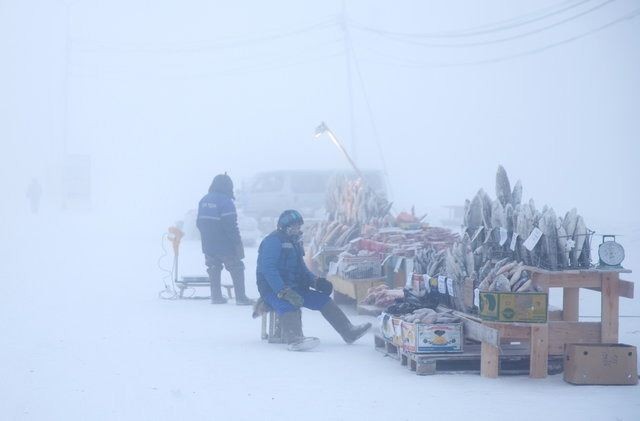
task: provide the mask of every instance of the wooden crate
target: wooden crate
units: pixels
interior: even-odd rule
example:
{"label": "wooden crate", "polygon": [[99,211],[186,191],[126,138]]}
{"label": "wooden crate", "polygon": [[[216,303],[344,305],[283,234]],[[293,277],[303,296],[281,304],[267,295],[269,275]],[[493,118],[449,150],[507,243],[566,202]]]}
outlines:
{"label": "wooden crate", "polygon": [[367,295],[369,288],[385,284],[385,278],[349,279],[335,275],[331,275],[328,279],[333,283],[334,291],[354,300],[358,303]]}

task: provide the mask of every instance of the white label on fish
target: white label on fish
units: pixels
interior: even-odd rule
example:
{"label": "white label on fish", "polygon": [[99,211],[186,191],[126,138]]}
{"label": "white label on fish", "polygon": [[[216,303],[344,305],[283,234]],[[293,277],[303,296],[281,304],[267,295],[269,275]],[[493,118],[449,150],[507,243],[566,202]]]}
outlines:
{"label": "white label on fish", "polygon": [[330,262],[329,264],[328,275],[337,275],[338,271],[338,263],[336,262]]}
{"label": "white label on fish", "polygon": [[423,280],[424,286],[427,292],[430,292],[429,276],[426,274],[423,275]]}
{"label": "white label on fish", "polygon": [[508,231],[504,228],[500,227],[499,230],[499,235],[500,237],[499,242],[500,246],[503,246],[506,242],[508,238]]}
{"label": "white label on fish", "polygon": [[394,271],[395,273],[399,272],[401,266],[404,259],[404,257],[398,257],[395,263]]}
{"label": "white label on fish", "polygon": [[449,278],[446,278],[447,288],[448,294],[453,297],[455,297],[455,296],[453,288],[453,279]]}
{"label": "white label on fish", "polygon": [[439,275],[438,278],[438,292],[442,294],[446,294],[446,277]]}
{"label": "white label on fish", "polygon": [[479,290],[480,289],[476,288],[474,290],[474,298],[473,303],[474,301],[474,306],[479,307]]}
{"label": "white label on fish", "polygon": [[405,258],[405,265],[406,283],[406,287],[410,288],[412,283],[412,278],[414,266],[414,262],[413,258]]}
{"label": "white label on fish", "polygon": [[484,228],[484,226],[480,226],[476,231],[471,239],[471,242],[473,242],[482,231]]}
{"label": "white label on fish", "polygon": [[516,245],[517,244],[516,242],[518,235],[517,233],[513,233],[510,245],[510,249],[513,251],[515,251]]}
{"label": "white label on fish", "polygon": [[535,227],[530,234],[523,244],[527,249],[527,250],[532,251],[540,239],[543,233],[542,232],[539,228]]}
{"label": "white label on fish", "polygon": [[568,252],[575,247],[575,241],[571,240],[573,239],[568,239],[566,242],[565,251]]}

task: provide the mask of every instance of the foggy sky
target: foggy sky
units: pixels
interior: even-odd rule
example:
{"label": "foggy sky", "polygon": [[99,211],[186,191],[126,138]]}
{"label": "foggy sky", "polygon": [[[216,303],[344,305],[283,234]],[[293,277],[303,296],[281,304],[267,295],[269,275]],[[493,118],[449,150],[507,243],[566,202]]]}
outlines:
{"label": "foggy sky", "polygon": [[[55,190],[60,160],[65,153],[91,155],[93,211],[117,219],[127,216],[132,228],[164,226],[194,207],[216,173],[227,171],[239,182],[262,169],[347,168],[346,162],[327,139],[312,139],[314,128],[323,120],[344,141],[362,168],[386,169],[397,211],[415,204],[417,209],[462,203],[482,186],[493,198],[496,167],[502,163],[512,180],[522,179],[525,198],[553,206],[560,215],[575,205],[591,225],[618,221],[637,229],[640,98],[640,16],[535,54],[529,52],[585,34],[639,8],[639,0],[617,1],[546,31],[503,42],[465,47],[431,47],[394,40],[350,27],[349,34],[358,63],[351,60],[355,142],[351,132],[344,37],[340,24],[341,2],[257,1],[64,1],[0,0],[0,140],[5,161],[0,174],[3,202],[3,224],[26,211],[25,191],[31,177],[42,179],[47,207],[56,208]],[[393,32],[430,33],[476,28],[564,3],[557,1],[399,1],[348,1],[346,11],[351,23]],[[476,43],[521,33],[572,14],[491,36],[468,37],[462,41]],[[524,53],[521,57],[483,64],[470,64]],[[578,9],[582,12],[603,2],[587,2]],[[456,44],[458,40],[424,40]]]}

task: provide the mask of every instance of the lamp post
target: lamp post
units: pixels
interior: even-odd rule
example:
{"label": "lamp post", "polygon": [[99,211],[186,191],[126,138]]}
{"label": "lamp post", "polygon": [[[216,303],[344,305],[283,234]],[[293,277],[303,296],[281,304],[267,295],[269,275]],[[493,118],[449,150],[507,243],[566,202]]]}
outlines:
{"label": "lamp post", "polygon": [[363,175],[347,152],[342,144],[332,131],[328,127],[324,121],[315,130],[314,138],[319,138],[322,134],[327,134],[330,139],[342,153],[348,161],[360,179],[364,180]]}

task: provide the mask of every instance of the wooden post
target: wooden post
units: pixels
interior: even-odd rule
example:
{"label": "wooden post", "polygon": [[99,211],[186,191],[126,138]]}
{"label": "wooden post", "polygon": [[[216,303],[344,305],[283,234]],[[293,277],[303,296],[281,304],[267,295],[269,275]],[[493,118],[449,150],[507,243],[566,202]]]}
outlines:
{"label": "wooden post", "polygon": [[531,378],[544,378],[547,376],[548,364],[548,324],[539,324],[531,326],[530,375]]}
{"label": "wooden post", "polygon": [[499,370],[499,349],[496,347],[482,341],[481,346],[481,376],[488,378],[497,378]]}
{"label": "wooden post", "polygon": [[562,313],[564,321],[577,322],[579,317],[579,288],[563,288],[563,313]]}
{"label": "wooden post", "polygon": [[267,326],[267,315],[266,313],[262,313],[261,318],[261,339],[263,340],[268,339]]}
{"label": "wooden post", "polygon": [[619,275],[613,271],[602,274],[601,299],[602,306],[601,311],[601,338],[603,343],[618,343],[619,313],[619,304],[618,281]]}

